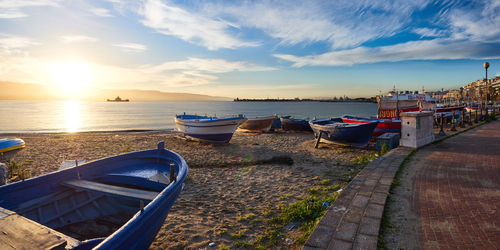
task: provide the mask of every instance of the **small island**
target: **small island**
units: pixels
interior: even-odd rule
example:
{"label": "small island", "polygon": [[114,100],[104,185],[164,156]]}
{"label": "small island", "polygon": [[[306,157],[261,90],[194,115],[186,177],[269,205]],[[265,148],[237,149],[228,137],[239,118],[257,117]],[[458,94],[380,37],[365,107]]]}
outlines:
{"label": "small island", "polygon": [[129,99],[122,99],[118,96],[114,99],[107,99],[107,102],[129,102]]}

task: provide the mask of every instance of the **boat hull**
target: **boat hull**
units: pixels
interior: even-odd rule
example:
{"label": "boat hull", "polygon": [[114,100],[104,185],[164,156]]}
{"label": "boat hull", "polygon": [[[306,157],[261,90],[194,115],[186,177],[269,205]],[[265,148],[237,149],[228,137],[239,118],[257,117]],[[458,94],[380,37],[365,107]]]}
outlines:
{"label": "boat hull", "polygon": [[333,143],[352,146],[358,147],[362,147],[366,146],[369,142],[372,136],[373,132],[375,128],[378,124],[378,122],[360,123],[344,123],[341,118],[331,118],[331,119],[311,121],[309,122],[311,127],[314,132],[316,139],[321,133],[321,138]]}
{"label": "boat hull", "polygon": [[270,130],[273,123],[273,122],[278,119],[274,116],[270,116],[268,117],[264,117],[248,118],[248,120],[241,124],[238,128],[241,129],[249,131],[266,132]]}
{"label": "boat hull", "polygon": [[20,149],[25,147],[25,143],[22,139],[16,138],[12,139],[4,138],[5,139],[0,139],[0,153],[2,153],[15,150],[18,149]]}
{"label": "boat hull", "polygon": [[281,124],[281,126],[283,130],[302,131],[312,131],[312,130],[308,121],[306,120],[290,118],[282,118],[284,117],[280,118]]}
{"label": "boat hull", "polygon": [[175,121],[177,130],[181,132],[186,136],[196,140],[208,142],[213,143],[227,143],[229,142],[238,126],[248,119],[244,117],[238,117],[224,118],[220,119],[202,116],[182,115],[180,116],[176,116]]}
{"label": "boat hull", "polygon": [[374,119],[357,117],[349,116],[343,116],[342,118],[343,122],[356,123],[361,123],[378,122],[378,124],[374,130],[373,133],[373,137],[377,137],[385,133],[397,133],[401,134],[401,120],[383,119]]}
{"label": "boat hull", "polygon": [[[0,207],[16,212],[17,214],[67,235],[69,239],[74,238],[67,247],[79,249],[147,249],[154,239],[170,209],[184,187],[184,181],[188,173],[187,165],[183,158],[174,152],[164,149],[161,141],[157,149],[135,152],[104,159],[19,182],[0,187]],[[105,220],[114,233],[102,232],[106,235],[96,235],[95,228],[101,229],[103,225],[95,226],[97,222]],[[173,169],[175,175],[171,183],[168,176]]]}

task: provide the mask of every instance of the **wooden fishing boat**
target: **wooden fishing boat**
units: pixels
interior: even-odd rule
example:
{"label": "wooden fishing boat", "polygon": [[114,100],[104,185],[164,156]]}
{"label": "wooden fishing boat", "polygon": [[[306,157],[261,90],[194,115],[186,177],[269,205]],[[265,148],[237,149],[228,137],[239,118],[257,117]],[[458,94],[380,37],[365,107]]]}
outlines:
{"label": "wooden fishing boat", "polygon": [[314,132],[316,138],[320,137],[322,139],[338,144],[360,147],[366,146],[369,142],[372,136],[374,130],[378,124],[378,122],[359,123],[348,122],[344,122],[341,118],[329,118],[331,119],[319,120],[313,120],[309,122],[310,126]]}
{"label": "wooden fishing boat", "polygon": [[248,131],[267,132],[270,130],[272,125],[274,121],[278,119],[276,116],[268,116],[266,117],[261,117],[249,118],[238,127],[240,129],[246,130]]}
{"label": "wooden fishing boat", "polygon": [[308,120],[302,119],[289,118],[281,117],[280,120],[281,122],[281,126],[283,130],[303,131],[312,131]]}
{"label": "wooden fishing boat", "polygon": [[383,119],[377,119],[365,118],[350,116],[343,116],[342,119],[343,122],[354,123],[361,123],[378,122],[378,124],[374,130],[373,133],[373,137],[377,137],[385,133],[397,133],[401,134],[401,120]]}
{"label": "wooden fishing boat", "polygon": [[[271,129],[275,130],[273,129],[281,129],[282,127],[281,119],[279,118],[278,118],[274,121],[273,122],[271,128]],[[285,118],[289,118],[292,116],[281,116],[281,117]]]}
{"label": "wooden fishing boat", "polygon": [[100,160],[0,187],[0,233],[0,249],[52,249],[56,248],[97,249],[147,249],[160,229],[171,207],[183,189],[188,170],[188,166],[182,157],[174,152],[164,149],[164,143],[160,142],[157,149],[129,153]]}
{"label": "wooden fishing boat", "polygon": [[247,120],[243,115],[235,116],[236,117],[221,118],[205,116],[189,115],[183,114],[185,115],[176,115],[175,120],[177,130],[181,132],[186,136],[196,140],[204,141],[212,143],[227,143],[229,142],[238,126]]}
{"label": "wooden fishing boat", "polygon": [[16,138],[1,138],[0,141],[0,153],[2,153],[15,150],[18,149],[24,148],[25,147],[25,143],[22,139]]}

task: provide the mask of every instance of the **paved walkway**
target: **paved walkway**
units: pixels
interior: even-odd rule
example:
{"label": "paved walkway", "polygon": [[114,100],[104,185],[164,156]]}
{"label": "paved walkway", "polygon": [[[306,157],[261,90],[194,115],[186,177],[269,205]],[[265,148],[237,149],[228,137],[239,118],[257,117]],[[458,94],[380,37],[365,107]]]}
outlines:
{"label": "paved walkway", "polygon": [[415,232],[422,237],[422,247],[426,249],[500,249],[500,121],[496,121],[448,139],[438,144],[427,147],[417,152],[407,167],[416,169],[412,180],[413,184],[411,202],[411,210],[420,218],[421,232]]}
{"label": "paved walkway", "polygon": [[396,172],[407,154],[412,150],[400,147],[373,161],[360,172],[350,183],[331,206],[316,227],[304,246],[305,249],[376,249],[380,224],[385,204],[390,187]]}

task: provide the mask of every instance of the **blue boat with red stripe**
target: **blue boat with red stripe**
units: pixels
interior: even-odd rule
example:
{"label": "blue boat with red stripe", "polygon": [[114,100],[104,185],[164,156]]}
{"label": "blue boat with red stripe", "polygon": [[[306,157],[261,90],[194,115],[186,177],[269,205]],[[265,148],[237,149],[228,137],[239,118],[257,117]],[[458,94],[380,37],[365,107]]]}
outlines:
{"label": "blue boat with red stripe", "polygon": [[364,118],[360,117],[348,116],[347,115],[342,117],[342,121],[344,122],[351,123],[363,123],[378,122],[378,124],[374,130],[373,133],[373,137],[377,137],[385,133],[397,133],[401,134],[401,120],[384,119],[380,119]]}

